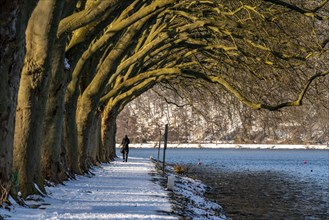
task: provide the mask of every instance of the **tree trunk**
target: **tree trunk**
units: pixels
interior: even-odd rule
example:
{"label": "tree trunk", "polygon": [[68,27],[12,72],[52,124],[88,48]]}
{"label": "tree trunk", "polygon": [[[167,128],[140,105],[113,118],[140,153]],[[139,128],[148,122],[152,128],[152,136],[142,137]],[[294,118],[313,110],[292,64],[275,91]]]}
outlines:
{"label": "tree trunk", "polygon": [[43,181],[41,175],[40,162],[41,156],[40,143],[42,132],[44,115],[48,92],[48,82],[51,78],[50,67],[50,57],[63,7],[64,1],[46,0],[48,1],[39,1],[29,20],[26,35],[26,52],[19,90],[16,117],[14,144],[14,169],[18,174],[19,189],[22,193],[23,197],[33,194],[40,193],[34,184],[36,183],[40,190],[44,192]]}
{"label": "tree trunk", "polygon": [[[71,173],[76,174],[82,174],[78,165],[78,140],[77,131],[76,114],[77,108],[78,92],[67,90],[67,92],[65,98],[65,105],[64,128],[64,137],[65,141],[64,141],[66,152],[66,159],[67,165]],[[78,87],[74,89],[78,90]]]}
{"label": "tree trunk", "polygon": [[117,157],[116,152],[116,134],[117,130],[116,117],[110,120],[110,124],[109,137],[109,159],[112,160],[116,157]]}
{"label": "tree trunk", "polygon": [[102,149],[101,146],[102,145],[101,142],[101,123],[102,119],[101,117],[101,113],[98,114],[97,123],[97,146],[96,144],[97,150],[97,161],[99,162],[103,162],[100,158],[102,154],[101,149]]}
{"label": "tree trunk", "polygon": [[[81,82],[79,86],[80,79],[84,73],[93,73],[94,69],[90,70],[92,69],[86,67],[81,74],[77,78],[73,76],[67,87],[65,99],[65,131],[64,129],[65,135],[65,140],[64,142],[66,147],[67,157],[67,163],[69,168],[72,173],[78,174],[82,174],[88,170],[80,168],[79,161],[79,149],[78,140],[77,113],[80,108],[81,104],[81,97],[80,93],[84,90],[84,85],[89,83],[82,84]],[[85,47],[81,44],[80,47],[74,48],[69,54],[73,55],[81,52],[81,50]],[[77,58],[73,57],[71,63],[75,70]],[[91,66],[95,65],[96,67],[97,61],[96,63],[91,65]]]}
{"label": "tree trunk", "polygon": [[43,130],[41,148],[41,162],[42,174],[44,178],[55,183],[59,183],[65,179],[65,172],[67,168],[61,162],[62,149],[61,148],[62,140],[61,142],[62,135],[64,111],[65,89],[66,91],[66,77],[67,73],[65,70],[64,64],[65,38],[60,40],[56,40],[52,54],[51,67],[52,76],[50,84],[46,110]]}
{"label": "tree trunk", "polygon": [[109,162],[107,161],[113,160],[116,156],[116,142],[115,140],[117,127],[116,126],[116,120],[118,113],[117,108],[113,107],[109,104],[108,104],[105,109],[103,113],[102,122],[102,127],[101,131],[102,135],[101,134],[102,139],[101,144],[102,148],[102,152],[104,152],[104,157],[102,157],[102,161]]}
{"label": "tree trunk", "polygon": [[94,123],[92,124],[91,133],[91,139],[90,143],[91,145],[92,146],[88,147],[89,151],[88,155],[89,157],[89,159],[93,165],[97,165],[100,161],[99,159],[100,151],[99,152],[100,146],[100,137],[99,139],[100,131],[100,114],[98,113],[97,112],[94,119]]}
{"label": "tree trunk", "polygon": [[107,118],[108,118],[103,111],[101,119],[101,139],[99,147],[100,157],[101,162],[103,162],[105,163],[109,161],[109,148],[106,147],[107,140],[108,136],[107,129],[108,131],[108,124],[107,126],[108,121]]}
{"label": "tree trunk", "polygon": [[128,29],[126,33],[120,39],[116,44],[116,45],[101,63],[99,68],[92,81],[87,87],[83,93],[81,97],[81,103],[80,107],[77,112],[78,143],[79,151],[79,165],[83,172],[87,172],[87,157],[88,147],[90,143],[90,126],[92,125],[94,116],[100,100],[100,98],[104,91],[106,85],[111,75],[111,74],[115,73],[116,69],[120,62],[120,60],[131,43],[133,38],[138,31],[142,27],[144,23],[148,19],[144,18],[130,27]]}
{"label": "tree trunk", "polygon": [[81,104],[78,108],[77,124],[78,144],[78,158],[79,168],[83,174],[84,173],[87,172],[89,168],[88,164],[90,164],[90,161],[88,159],[88,147],[90,146],[91,132],[91,128],[93,124],[94,115],[96,111],[95,105],[96,107],[98,104],[96,101],[92,102],[92,98],[85,98],[83,95],[81,98]]}
{"label": "tree trunk", "polygon": [[15,117],[20,74],[23,66],[25,51],[25,30],[27,25],[26,21],[30,15],[36,4],[34,0],[25,5],[17,0],[5,0],[0,3],[0,16],[1,23],[0,34],[0,80],[0,126],[0,207],[3,201],[7,201],[12,182],[12,174],[11,174],[13,158],[13,149],[14,133]]}

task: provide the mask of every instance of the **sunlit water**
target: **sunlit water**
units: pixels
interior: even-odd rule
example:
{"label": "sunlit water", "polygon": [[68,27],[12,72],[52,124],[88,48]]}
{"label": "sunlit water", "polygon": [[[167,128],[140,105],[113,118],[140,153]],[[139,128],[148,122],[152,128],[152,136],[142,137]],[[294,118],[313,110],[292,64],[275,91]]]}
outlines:
{"label": "sunlit water", "polygon": [[[284,219],[329,219],[329,150],[314,150],[250,149],[171,149],[166,149],[166,162],[171,163],[176,163],[201,166],[199,170],[203,171],[223,173],[236,173],[239,179],[247,177],[241,175],[248,173],[249,176],[257,175],[257,181],[262,181],[262,175],[264,175],[263,180],[266,181],[266,173],[271,179],[279,181],[272,184],[279,188],[275,193],[280,193],[281,188],[288,187],[282,191],[289,190],[289,197],[294,197],[295,200],[282,198],[282,202],[289,203],[295,203],[300,201],[299,205],[291,204],[282,205],[282,207],[274,207],[271,215],[282,212],[282,216],[288,216]],[[131,149],[130,155],[137,157],[149,157],[158,158],[158,149]],[[244,216],[240,217],[233,214],[234,219],[255,219],[255,216]],[[315,211],[305,214],[297,212],[302,209]],[[163,158],[163,148],[159,156],[161,161]],[[290,207],[297,207],[297,211]],[[240,206],[239,202],[233,205]],[[282,219],[278,215],[276,219]],[[257,213],[257,210],[251,212]],[[250,184],[258,184],[253,182]],[[222,190],[226,189],[224,186]],[[229,196],[236,196],[230,194]],[[263,201],[256,201],[261,203]],[[269,199],[272,199],[270,195]]]}
{"label": "sunlit water", "polygon": [[[321,183],[328,183],[329,179],[329,150],[287,150],[253,149],[183,149],[175,148],[175,149],[166,149],[166,162],[170,163],[193,164],[200,164],[207,165],[213,168],[223,168],[234,171],[242,171],[246,170],[251,171],[280,171],[299,178],[311,179],[314,181]],[[137,149],[130,149],[130,155],[138,157],[149,157],[151,156],[156,159],[158,158],[158,149]],[[160,150],[160,160],[163,160],[163,149]]]}

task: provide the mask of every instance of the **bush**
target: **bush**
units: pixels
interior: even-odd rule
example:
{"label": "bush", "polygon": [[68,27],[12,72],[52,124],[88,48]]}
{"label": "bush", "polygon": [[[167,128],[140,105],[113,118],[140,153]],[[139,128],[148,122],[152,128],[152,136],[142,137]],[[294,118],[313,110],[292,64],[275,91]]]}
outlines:
{"label": "bush", "polygon": [[189,170],[189,166],[185,165],[175,164],[173,167],[174,171],[178,174],[187,174]]}

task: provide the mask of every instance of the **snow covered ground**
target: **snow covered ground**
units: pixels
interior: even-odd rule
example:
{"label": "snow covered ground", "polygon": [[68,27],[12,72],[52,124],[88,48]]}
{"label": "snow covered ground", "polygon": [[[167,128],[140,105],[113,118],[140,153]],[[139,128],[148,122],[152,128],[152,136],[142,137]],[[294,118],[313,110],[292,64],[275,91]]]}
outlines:
{"label": "snow covered ground", "polygon": [[154,182],[150,173],[155,172],[154,165],[150,160],[143,158],[129,158],[128,163],[124,163],[120,160],[95,168],[92,172],[96,175],[91,177],[81,176],[77,177],[77,180],[68,181],[63,185],[47,188],[48,196],[39,201],[33,201],[33,204],[41,205],[38,209],[26,208],[14,205],[11,211],[5,210],[0,208],[0,218],[16,220],[34,220],[79,219],[177,219],[172,210],[167,193],[159,184]]}
{"label": "snow covered ground", "polygon": [[[232,220],[226,216],[224,211],[222,207],[218,204],[205,198],[205,194],[208,187],[201,182],[201,181],[186,177],[187,176],[173,175],[173,170],[170,176],[174,176],[174,183],[173,192],[175,195],[176,199],[174,203],[179,209],[183,209],[184,216],[194,220],[203,220],[207,219],[216,220]],[[168,168],[171,169],[171,167]]]}
{"label": "snow covered ground", "polygon": [[[167,147],[170,148],[228,148],[249,149],[328,149],[329,151],[329,145],[299,145],[277,144],[225,144],[207,143],[203,143],[201,144],[168,144]],[[158,143],[147,143],[145,144],[130,144],[129,146],[133,148],[151,148],[158,147]],[[163,146],[163,142],[161,146],[162,148]]]}
{"label": "snow covered ground", "polygon": [[[39,208],[32,208],[22,207],[16,204],[12,206],[10,211],[0,208],[0,219],[19,220],[36,220],[93,219],[178,219],[178,216],[188,217],[195,220],[204,220],[208,219],[217,220],[230,220],[222,213],[224,212],[221,206],[205,198],[206,186],[197,180],[173,174],[173,168],[168,165],[167,170],[170,176],[175,176],[174,187],[172,192],[175,196],[175,202],[171,197],[171,203],[168,195],[169,191],[165,191],[160,185],[153,177],[165,178],[158,175],[154,165],[149,159],[144,158],[130,157],[127,164],[119,160],[109,163],[93,169],[94,176],[78,176],[76,180],[68,181],[63,185],[52,187],[46,187],[48,196],[43,198],[39,197],[35,197],[31,200],[26,201],[27,204]],[[173,210],[178,205],[180,208]],[[178,210],[183,208],[183,213]]]}

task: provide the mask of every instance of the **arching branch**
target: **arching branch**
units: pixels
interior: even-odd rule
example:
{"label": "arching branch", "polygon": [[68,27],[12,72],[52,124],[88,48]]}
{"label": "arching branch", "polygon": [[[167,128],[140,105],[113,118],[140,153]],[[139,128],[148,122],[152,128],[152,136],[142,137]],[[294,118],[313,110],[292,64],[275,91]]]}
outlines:
{"label": "arching branch", "polygon": [[107,100],[120,94],[120,93],[124,87],[128,88],[133,87],[143,81],[147,81],[154,80],[158,78],[163,76],[170,77],[176,77],[182,73],[179,69],[175,68],[164,68],[162,69],[158,69],[142,73],[125,81],[118,85],[102,97],[100,101],[103,102],[107,102]]}
{"label": "arching branch", "polygon": [[73,14],[61,20],[57,33],[57,35],[59,38],[66,32],[70,32],[74,30],[84,26],[96,20],[108,12],[110,8],[114,7],[120,1],[116,0],[108,0],[106,1],[101,1],[98,3],[79,12]]}
{"label": "arching branch", "polygon": [[248,99],[233,86],[223,78],[216,76],[210,76],[208,77],[209,81],[223,85],[223,86],[241,102],[245,104],[253,109],[257,110],[264,109],[271,111],[275,111],[281,109],[285,107],[296,106],[301,106],[302,104],[303,99],[310,86],[313,81],[319,77],[321,77],[329,75],[329,69],[328,71],[319,73],[317,73],[308,79],[303,89],[300,93],[295,101],[285,102],[276,105],[272,105],[261,103],[255,103]]}

